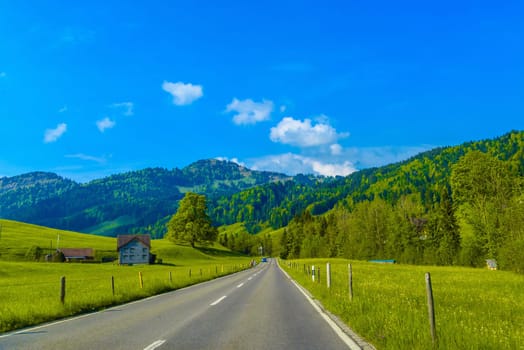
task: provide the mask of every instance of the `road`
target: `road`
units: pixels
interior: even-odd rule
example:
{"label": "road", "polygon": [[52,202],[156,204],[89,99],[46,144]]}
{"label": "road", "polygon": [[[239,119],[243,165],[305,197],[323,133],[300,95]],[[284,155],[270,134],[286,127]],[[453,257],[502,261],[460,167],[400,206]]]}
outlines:
{"label": "road", "polygon": [[337,334],[299,289],[280,269],[273,259],[252,269],[172,292],[98,312],[37,327],[0,335],[0,349],[76,349],[141,349],[150,350],[187,349],[347,349],[351,341]]}

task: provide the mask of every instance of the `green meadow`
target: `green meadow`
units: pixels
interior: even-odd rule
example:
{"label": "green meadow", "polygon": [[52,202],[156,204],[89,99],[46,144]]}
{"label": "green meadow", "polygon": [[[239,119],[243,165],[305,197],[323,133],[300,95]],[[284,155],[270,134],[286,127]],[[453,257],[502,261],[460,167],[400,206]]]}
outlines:
{"label": "green meadow", "polygon": [[[349,295],[349,285],[348,260],[309,259],[305,260],[281,261],[281,266],[329,310],[365,339],[380,349],[524,349],[524,276],[510,272],[456,267],[389,265],[355,261],[351,261],[353,274],[353,300]],[[433,343],[429,325],[425,278],[425,272],[431,273],[435,310],[437,341]],[[320,281],[313,282],[311,277],[303,271],[313,265],[320,268]],[[326,264],[329,260],[331,267],[331,288],[327,289],[326,276]]]}
{"label": "green meadow", "polygon": [[[147,265],[121,266],[115,263],[51,263],[30,261],[27,252],[37,246],[43,248],[56,249],[56,243],[65,248],[94,248],[97,258],[108,256],[116,256],[116,239],[112,238],[69,232],[4,220],[0,220],[2,227],[0,234],[0,333],[61,318],[101,309],[187,286],[235,272],[247,267],[251,258],[232,253],[217,245],[194,249],[188,246],[176,245],[166,240],[152,240],[152,252],[164,262],[160,265]],[[61,287],[61,279],[64,275],[66,290],[64,303],[60,301]]]}

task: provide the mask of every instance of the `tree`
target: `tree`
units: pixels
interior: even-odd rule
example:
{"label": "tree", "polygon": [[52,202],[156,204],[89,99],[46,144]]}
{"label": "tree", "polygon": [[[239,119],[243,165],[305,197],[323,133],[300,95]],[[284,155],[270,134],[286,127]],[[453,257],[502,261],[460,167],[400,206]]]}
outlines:
{"label": "tree", "polygon": [[485,258],[498,258],[498,249],[504,244],[505,235],[501,218],[506,217],[506,212],[511,206],[511,201],[515,194],[516,184],[515,176],[511,171],[510,164],[488,154],[477,151],[471,151],[461,158],[452,168],[451,181],[453,200],[461,206],[462,211],[468,222],[473,228],[477,245],[482,249]]}
{"label": "tree", "polygon": [[218,234],[218,230],[212,226],[211,220],[207,214],[206,196],[188,192],[182,200],[176,213],[172,217],[168,224],[168,238],[173,241],[178,241],[189,242],[193,248],[196,243],[208,243],[216,240]]}

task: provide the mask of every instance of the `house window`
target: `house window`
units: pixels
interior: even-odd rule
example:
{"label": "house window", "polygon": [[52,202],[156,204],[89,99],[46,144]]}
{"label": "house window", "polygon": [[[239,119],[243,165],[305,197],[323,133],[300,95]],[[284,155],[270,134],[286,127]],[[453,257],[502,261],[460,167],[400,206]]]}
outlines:
{"label": "house window", "polygon": [[130,253],[134,253],[135,248],[134,250],[134,248],[130,248]]}
{"label": "house window", "polygon": [[147,259],[147,255],[142,255],[142,259],[145,260]]}
{"label": "house window", "polygon": [[143,248],[143,253],[147,253],[147,248]]}

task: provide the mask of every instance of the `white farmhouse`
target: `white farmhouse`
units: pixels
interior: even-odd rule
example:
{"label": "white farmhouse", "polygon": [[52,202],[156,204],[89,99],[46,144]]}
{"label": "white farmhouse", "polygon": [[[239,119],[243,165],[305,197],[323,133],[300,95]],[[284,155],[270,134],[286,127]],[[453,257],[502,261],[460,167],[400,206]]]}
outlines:
{"label": "white farmhouse", "polygon": [[119,264],[149,264],[150,260],[151,239],[149,234],[142,234],[138,235],[117,235],[117,250],[119,253]]}

